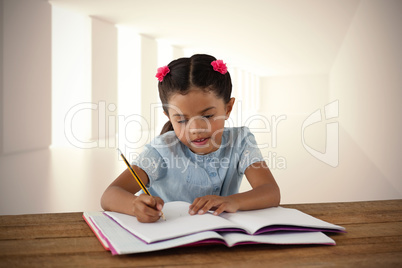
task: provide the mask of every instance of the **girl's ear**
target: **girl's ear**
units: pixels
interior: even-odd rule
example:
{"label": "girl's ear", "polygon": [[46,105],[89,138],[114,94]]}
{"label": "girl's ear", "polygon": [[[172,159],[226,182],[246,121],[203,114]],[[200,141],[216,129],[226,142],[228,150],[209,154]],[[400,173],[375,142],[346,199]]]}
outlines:
{"label": "girl's ear", "polygon": [[234,105],[235,99],[233,96],[226,105],[226,119],[228,119],[232,110]]}

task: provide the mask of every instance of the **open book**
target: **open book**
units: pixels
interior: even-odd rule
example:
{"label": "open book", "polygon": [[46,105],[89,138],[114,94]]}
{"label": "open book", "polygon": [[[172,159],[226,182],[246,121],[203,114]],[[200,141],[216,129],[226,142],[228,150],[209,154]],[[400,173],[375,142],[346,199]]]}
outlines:
{"label": "open book", "polygon": [[239,211],[235,213],[223,213],[219,216],[215,216],[211,213],[207,213],[203,215],[189,215],[188,211],[190,204],[185,202],[178,201],[166,203],[163,209],[166,221],[160,220],[154,223],[140,223],[136,218],[132,216],[114,212],[104,212],[107,215],[128,231],[147,243],[152,243],[185,236],[206,231],[218,231],[222,232],[235,231],[251,235],[261,234],[276,231],[312,231],[335,232],[343,232],[344,228],[321,220],[313,217],[298,210],[280,207],[276,207],[264,209],[248,211]]}
{"label": "open book", "polygon": [[[208,244],[223,244],[229,247],[244,244],[274,244],[281,245],[304,244],[314,244],[335,245],[335,241],[321,232],[276,232],[258,235],[249,235],[244,233],[232,232],[223,232],[223,233],[211,231],[200,232],[163,241],[147,244],[122,227],[116,222],[101,212],[84,212],[83,217],[106,249],[111,251],[113,255],[140,253],[161,250],[175,247]],[[175,228],[182,228],[181,224]]]}

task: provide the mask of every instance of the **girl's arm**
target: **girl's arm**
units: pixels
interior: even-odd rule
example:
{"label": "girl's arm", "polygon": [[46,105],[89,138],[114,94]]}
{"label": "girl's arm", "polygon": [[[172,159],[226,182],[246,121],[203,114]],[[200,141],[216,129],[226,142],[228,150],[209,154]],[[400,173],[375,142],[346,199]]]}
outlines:
{"label": "girl's arm", "polygon": [[196,198],[190,207],[189,214],[203,214],[212,209],[215,210],[214,214],[218,215],[223,212],[235,212],[238,210],[252,210],[278,206],[280,202],[280,191],[278,186],[265,161],[261,161],[251,165],[246,169],[245,174],[249,182],[253,189],[244,193],[240,193],[225,197],[212,195]]}
{"label": "girl's arm", "polygon": [[[156,221],[160,218],[162,209],[164,204],[163,200],[158,197],[153,197],[143,194],[139,196],[134,195],[141,189],[140,187],[127,168],[123,173],[118,176],[104,192],[101,198],[101,205],[104,210],[118,212],[136,216],[139,222],[152,222]],[[144,184],[148,184],[149,180],[147,175],[143,170],[138,167],[133,165],[132,167],[141,179]]]}

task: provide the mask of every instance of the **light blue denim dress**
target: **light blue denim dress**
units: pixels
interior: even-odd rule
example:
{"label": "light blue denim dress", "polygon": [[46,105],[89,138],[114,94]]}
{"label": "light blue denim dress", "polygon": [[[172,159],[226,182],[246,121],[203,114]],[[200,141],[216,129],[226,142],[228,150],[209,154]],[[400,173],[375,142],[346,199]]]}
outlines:
{"label": "light blue denim dress", "polygon": [[238,193],[242,178],[247,167],[254,163],[259,162],[264,160],[255,140],[254,136],[247,127],[239,127],[237,128],[225,128],[222,137],[222,144],[218,150],[206,155],[198,155],[192,152],[188,147],[181,143],[173,131],[168,132],[155,138],[151,143],[146,145],[144,150],[132,163],[145,171],[149,178],[148,190],[154,196],[158,196],[166,202],[175,201],[184,201],[192,203],[195,198],[207,195],[215,195],[226,196]]}

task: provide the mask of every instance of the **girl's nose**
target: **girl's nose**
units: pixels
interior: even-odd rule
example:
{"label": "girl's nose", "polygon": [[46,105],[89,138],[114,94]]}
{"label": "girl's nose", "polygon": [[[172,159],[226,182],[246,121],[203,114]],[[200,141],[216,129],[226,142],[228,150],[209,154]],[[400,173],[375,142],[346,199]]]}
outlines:
{"label": "girl's nose", "polygon": [[198,128],[190,128],[189,130],[191,134],[198,134],[203,133],[208,131],[206,129]]}
{"label": "girl's nose", "polygon": [[190,120],[189,129],[190,133],[195,134],[205,132],[209,131],[208,130],[208,121],[204,118],[202,117],[198,117]]}

